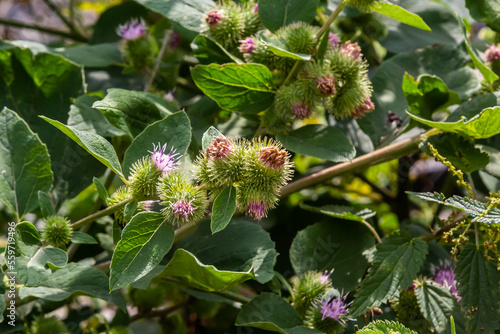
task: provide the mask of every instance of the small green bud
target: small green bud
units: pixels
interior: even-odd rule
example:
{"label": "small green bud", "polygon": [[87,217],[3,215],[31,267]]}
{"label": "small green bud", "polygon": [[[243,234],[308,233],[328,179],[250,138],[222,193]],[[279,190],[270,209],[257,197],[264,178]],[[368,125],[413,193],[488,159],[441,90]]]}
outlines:
{"label": "small green bud", "polygon": [[293,306],[301,316],[305,316],[307,311],[320,296],[326,293],[328,289],[332,288],[330,277],[333,271],[322,273],[313,271],[309,271],[302,275],[294,277],[291,281],[292,285],[292,290]]}
{"label": "small green bud", "polygon": [[[133,196],[131,189],[127,186],[120,186],[107,200],[107,206],[111,206],[128,199],[132,198]],[[125,220],[124,215],[124,207],[114,212],[114,216],[120,225],[125,225],[128,221]],[[134,213],[142,211],[142,207],[140,205]]]}
{"label": "small green bud", "polygon": [[64,248],[71,240],[73,232],[70,222],[66,217],[58,216],[53,216],[47,217],[45,226],[42,232],[42,237],[45,242],[55,247]]}
{"label": "small green bud", "polygon": [[65,324],[54,316],[50,317],[45,317],[41,316],[36,318],[34,322],[32,323],[31,328],[31,334],[65,334],[69,333],[67,329]]}
{"label": "small green bud", "polygon": [[282,36],[286,41],[289,47],[290,51],[295,53],[310,54],[313,52],[316,45],[316,34],[319,30],[318,28],[301,22],[297,22],[282,28],[278,31],[276,33],[277,36]]}
{"label": "small green bud", "polygon": [[149,35],[146,24],[143,19],[138,20],[133,18],[131,21],[119,26],[116,32],[119,36],[123,38],[122,44],[121,46],[124,60],[132,67],[139,70],[143,70],[154,63],[154,56],[158,49],[155,39]]}
{"label": "small green bud", "polygon": [[156,194],[156,185],[159,179],[162,174],[162,171],[158,170],[155,164],[150,157],[143,157],[131,166],[131,173],[128,180],[130,189],[135,200],[140,201],[146,200],[152,197]]}
{"label": "small green bud", "polygon": [[355,7],[364,12],[371,12],[371,8],[379,2],[379,0],[346,0],[346,3],[348,6]]}

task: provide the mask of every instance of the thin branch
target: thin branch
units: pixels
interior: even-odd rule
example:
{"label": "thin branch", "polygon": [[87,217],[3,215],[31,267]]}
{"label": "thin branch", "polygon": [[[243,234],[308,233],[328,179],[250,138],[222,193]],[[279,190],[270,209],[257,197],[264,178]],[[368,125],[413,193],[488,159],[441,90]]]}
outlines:
{"label": "thin branch", "polygon": [[162,45],[154,65],[152,72],[151,72],[147,82],[146,83],[144,90],[144,92],[149,92],[151,88],[155,78],[160,66],[161,62],[166,51],[169,40],[171,35],[170,31],[166,30],[162,41]]}
{"label": "thin branch", "polygon": [[427,242],[429,242],[433,240],[438,239],[446,232],[455,227],[458,223],[462,221],[461,219],[457,219],[457,220],[443,227],[437,231],[434,232],[420,237],[419,238]]}
{"label": "thin branch", "polygon": [[362,222],[366,227],[370,229],[371,232],[374,236],[378,243],[381,243],[382,241],[380,237],[376,231],[374,227],[365,220],[363,218]]}
{"label": "thin branch", "polygon": [[22,28],[35,30],[53,35],[59,36],[77,41],[84,42],[88,42],[88,39],[83,36],[72,33],[49,28],[37,25],[29,24],[12,20],[5,19],[0,17],[0,24],[8,26],[18,27]]}
{"label": "thin branch", "polygon": [[69,28],[71,32],[77,35],[81,36],[81,34],[71,22],[62,14],[57,6],[50,0],[43,0],[48,7],[58,16],[65,25]]}
{"label": "thin branch", "polygon": [[108,215],[120,209],[133,200],[133,198],[132,198],[125,200],[109,207],[103,210],[90,215],[72,224],[71,225],[74,230],[75,230],[100,218]]}

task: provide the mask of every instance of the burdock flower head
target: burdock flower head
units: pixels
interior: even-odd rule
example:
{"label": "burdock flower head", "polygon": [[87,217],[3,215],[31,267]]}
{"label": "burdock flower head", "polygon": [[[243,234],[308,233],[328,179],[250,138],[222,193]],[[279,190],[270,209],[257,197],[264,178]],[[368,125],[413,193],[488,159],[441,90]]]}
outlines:
{"label": "burdock flower head", "polygon": [[259,221],[263,218],[267,216],[267,209],[268,209],[270,205],[264,201],[253,201],[248,204],[246,211],[246,215],[251,217]]}
{"label": "burdock flower head", "polygon": [[238,49],[241,53],[246,54],[252,53],[255,48],[255,44],[254,40],[250,37],[247,38],[239,41],[241,43]]}
{"label": "burdock flower head", "polygon": [[375,106],[371,100],[370,97],[366,97],[364,102],[355,109],[351,116],[354,118],[360,118],[364,117],[365,114],[374,110],[375,108]]}
{"label": "burdock flower head", "polygon": [[491,45],[485,52],[484,54],[488,62],[493,62],[500,58],[500,47],[497,45]]}
{"label": "burdock flower head", "polygon": [[344,296],[341,294],[338,295],[334,293],[328,294],[328,293],[323,296],[315,301],[314,306],[321,312],[322,316],[321,320],[324,320],[328,318],[336,321],[343,325],[347,324],[346,323],[346,319],[344,315],[349,314],[348,307],[351,304],[346,304],[346,300],[347,294]]}
{"label": "burdock flower head", "polygon": [[292,112],[297,119],[305,119],[310,117],[311,113],[311,109],[306,103],[300,102],[299,103],[293,104],[292,107]]}
{"label": "burdock flower head", "polygon": [[346,41],[341,47],[341,49],[342,53],[356,60],[360,60],[362,55],[361,53],[361,49],[357,43],[358,42],[351,43],[350,41]]}
{"label": "burdock flower head", "polygon": [[233,153],[235,148],[233,143],[225,137],[217,137],[207,148],[206,153],[207,157],[215,160],[226,159],[229,155]]}
{"label": "burdock flower head", "polygon": [[192,200],[188,202],[186,199],[182,198],[176,201],[177,202],[170,203],[170,207],[172,210],[174,217],[178,220],[180,220],[184,222],[188,222],[189,220],[193,215],[195,208],[192,203],[193,202]]}
{"label": "burdock flower head", "polygon": [[154,152],[147,151],[152,154],[151,158],[153,162],[159,171],[161,171],[163,175],[167,174],[178,169],[176,166],[180,164],[179,162],[180,156],[173,147],[167,155],[165,152],[167,145],[166,143],[163,148],[159,142],[157,146],[153,144],[154,148]]}
{"label": "burdock flower head", "polygon": [[317,87],[317,88],[321,95],[326,96],[330,96],[335,94],[336,92],[335,81],[333,77],[334,76],[328,75],[316,79]]}
{"label": "burdock flower head", "polygon": [[341,42],[340,37],[336,34],[330,32],[328,36],[330,43],[331,46],[333,47],[337,47]]}
{"label": "burdock flower head", "polygon": [[210,10],[205,17],[205,20],[209,26],[214,26],[218,24],[224,17],[224,16],[221,10],[213,9],[214,10]]}
{"label": "burdock flower head", "polygon": [[46,223],[42,232],[42,237],[46,243],[59,248],[63,248],[70,242],[73,232],[70,222],[66,217],[53,215],[46,218]]}
{"label": "burdock flower head", "polygon": [[260,152],[260,160],[268,166],[269,168],[277,170],[281,169],[285,164],[288,160],[288,154],[286,150],[283,150],[276,146],[269,146],[261,149]]}
{"label": "burdock flower head", "polygon": [[146,25],[142,17],[140,20],[136,19],[133,19],[125,24],[121,25],[117,28],[116,33],[121,37],[126,40],[135,40],[141,37],[146,33],[147,29]]}
{"label": "burdock flower head", "polygon": [[456,297],[457,301],[461,301],[461,298],[458,294],[455,277],[454,270],[456,266],[449,261],[440,261],[440,266],[435,266],[433,265],[431,269],[434,277],[433,281],[443,286],[447,289]]}

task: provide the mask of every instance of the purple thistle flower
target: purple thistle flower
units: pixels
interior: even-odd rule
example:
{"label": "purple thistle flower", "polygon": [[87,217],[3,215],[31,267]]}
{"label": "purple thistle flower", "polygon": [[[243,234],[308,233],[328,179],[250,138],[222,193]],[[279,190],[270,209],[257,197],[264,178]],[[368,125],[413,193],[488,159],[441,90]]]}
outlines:
{"label": "purple thistle flower", "polygon": [[174,93],[175,89],[172,90],[168,92],[164,95],[165,100],[170,101],[175,101]]}
{"label": "purple thistle flower", "polygon": [[218,24],[224,17],[221,11],[214,9],[212,10],[210,10],[205,17],[205,20],[209,26],[213,26]]}
{"label": "purple thistle flower", "polygon": [[135,40],[143,36],[147,29],[146,25],[142,17],[140,20],[136,19],[132,19],[132,20],[122,25],[119,25],[115,32],[121,37],[126,40]]}
{"label": "purple thistle flower", "polygon": [[362,55],[361,53],[361,49],[357,43],[358,42],[352,43],[350,41],[346,41],[341,47],[341,49],[342,53],[356,60],[360,59]]}
{"label": "purple thistle flower", "polygon": [[240,44],[241,43],[238,49],[241,53],[246,54],[252,53],[255,48],[255,44],[253,39],[250,37],[247,38],[243,40],[239,40]]}
{"label": "purple thistle flower", "polygon": [[254,8],[253,9],[253,13],[257,13],[258,11],[258,4],[255,4]]}
{"label": "purple thistle flower", "polygon": [[184,199],[181,199],[174,203],[170,203],[170,208],[171,208],[176,219],[185,221],[185,222],[189,220],[189,219],[193,214],[193,213],[196,208],[192,205],[192,201],[188,202]]}
{"label": "purple thistle flower", "polygon": [[366,113],[373,111],[375,108],[375,106],[371,100],[370,97],[367,97],[363,103],[357,107],[351,115],[354,118],[362,118],[365,114]]}
{"label": "purple thistle flower", "polygon": [[262,218],[266,217],[266,210],[269,206],[269,204],[263,201],[254,201],[249,203],[246,211],[246,215],[260,221]]}
{"label": "purple thistle flower", "polygon": [[328,37],[331,45],[333,47],[337,47],[340,43],[341,42],[340,37],[336,34],[330,32]]}
{"label": "purple thistle flower", "polygon": [[326,269],[325,272],[320,276],[319,280],[321,284],[325,285],[329,283],[330,281],[330,277],[332,274],[334,270],[333,268],[329,273]]}
{"label": "purple thistle flower", "polygon": [[301,119],[305,119],[309,117],[311,113],[311,110],[307,104],[303,103],[297,103],[292,106],[292,111],[296,118]]}
{"label": "purple thistle flower", "polygon": [[156,166],[158,170],[162,171],[163,175],[167,174],[178,169],[175,167],[181,163],[179,163],[180,155],[176,153],[173,147],[168,154],[164,154],[166,149],[167,145],[166,143],[162,148],[159,142],[157,147],[153,144],[154,148],[154,152],[147,151],[152,154],[152,161]]}
{"label": "purple thistle flower", "polygon": [[459,302],[462,299],[458,294],[458,290],[457,290],[454,270],[456,266],[449,261],[440,261],[440,265],[437,267],[433,265],[431,268],[432,273],[434,277],[433,281],[443,286],[451,292]]}
{"label": "purple thistle flower", "polygon": [[346,323],[345,319],[340,317],[341,315],[348,314],[348,310],[347,307],[351,304],[346,304],[345,302],[347,295],[343,296],[342,295],[338,296],[332,294],[327,297],[323,296],[315,301],[314,306],[321,312],[323,321],[327,318],[333,319],[343,325],[347,324]]}
{"label": "purple thistle flower", "polygon": [[493,62],[500,58],[500,47],[497,45],[491,45],[485,52],[484,54],[488,62]]}

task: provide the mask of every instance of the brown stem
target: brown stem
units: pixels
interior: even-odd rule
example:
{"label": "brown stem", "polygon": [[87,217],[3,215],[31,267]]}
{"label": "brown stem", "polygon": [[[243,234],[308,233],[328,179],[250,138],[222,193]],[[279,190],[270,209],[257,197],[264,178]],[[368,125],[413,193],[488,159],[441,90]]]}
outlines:
{"label": "brown stem", "polygon": [[35,30],[53,35],[59,36],[77,41],[88,43],[88,39],[83,36],[72,33],[49,28],[37,25],[29,24],[12,20],[5,19],[0,17],[0,24],[16,27]]}

